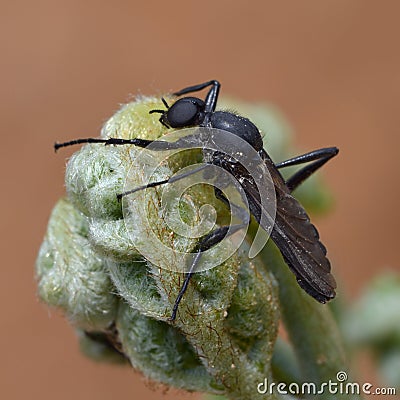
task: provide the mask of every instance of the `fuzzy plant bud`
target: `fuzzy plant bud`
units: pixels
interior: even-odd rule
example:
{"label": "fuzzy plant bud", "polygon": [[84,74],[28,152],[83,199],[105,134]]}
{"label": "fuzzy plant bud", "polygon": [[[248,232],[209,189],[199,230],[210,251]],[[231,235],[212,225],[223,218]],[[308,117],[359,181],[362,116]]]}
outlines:
{"label": "fuzzy plant bud", "polygon": [[[39,297],[47,304],[60,309],[76,329],[84,353],[95,359],[109,362],[128,360],[131,365],[152,380],[190,391],[221,394],[231,399],[275,398],[274,394],[266,396],[257,392],[257,385],[265,379],[274,379],[274,359],[280,359],[274,352],[281,312],[291,330],[291,318],[296,320],[296,330],[302,323],[281,305],[281,279],[272,266],[282,264],[281,256],[272,250],[264,257],[248,258],[248,244],[244,243],[217,266],[194,273],[180,304],[175,322],[170,320],[171,312],[185,277],[180,268],[185,260],[180,255],[194,252],[199,238],[174,232],[170,226],[175,224],[188,225],[208,222],[202,213],[205,204],[216,209],[214,229],[230,220],[229,208],[215,197],[213,188],[205,184],[189,187],[167,215],[163,207],[163,186],[136,192],[121,200],[116,197],[131,187],[141,186],[150,169],[152,182],[168,179],[183,167],[201,161],[201,152],[194,150],[182,152],[164,158],[155,169],[147,162],[152,152],[132,145],[108,146],[101,144],[86,144],[71,157],[66,168],[66,196],[57,203],[51,215],[46,234],[36,264]],[[140,98],[123,107],[105,123],[101,133],[102,138],[137,138],[155,140],[168,131],[149,110],[165,107],[157,98]],[[288,130],[277,113],[263,106],[236,105],[240,111],[254,121],[265,135],[265,146],[274,159],[283,159],[287,154]],[[306,203],[317,209],[327,196],[312,179],[305,194]],[[318,342],[318,325],[310,328],[305,320],[301,328]],[[310,299],[306,299],[308,313],[322,306]],[[304,295],[296,292],[294,300],[300,308]],[[291,276],[284,284],[298,288]],[[335,337],[332,354],[340,347]],[[235,241],[230,237],[226,243],[227,248]],[[213,254],[216,258],[223,249],[216,249]],[[172,256],[164,249],[174,249]],[[328,314],[327,309],[318,313]],[[327,317],[327,324],[334,323]],[[303,348],[299,354],[307,354]]]}

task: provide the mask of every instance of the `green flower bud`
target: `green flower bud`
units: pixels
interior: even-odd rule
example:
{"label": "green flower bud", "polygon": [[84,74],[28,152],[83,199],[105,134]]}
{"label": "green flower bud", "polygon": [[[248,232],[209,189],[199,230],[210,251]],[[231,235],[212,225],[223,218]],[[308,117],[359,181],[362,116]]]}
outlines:
{"label": "green flower bud", "polygon": [[114,320],[116,315],[118,300],[113,291],[113,286],[108,273],[105,260],[94,251],[88,239],[88,218],[72,206],[68,200],[62,199],[57,204],[52,213],[45,239],[41,247],[37,261],[37,273],[40,298],[49,305],[62,309],[74,325],[86,329],[101,329],[110,325]]}

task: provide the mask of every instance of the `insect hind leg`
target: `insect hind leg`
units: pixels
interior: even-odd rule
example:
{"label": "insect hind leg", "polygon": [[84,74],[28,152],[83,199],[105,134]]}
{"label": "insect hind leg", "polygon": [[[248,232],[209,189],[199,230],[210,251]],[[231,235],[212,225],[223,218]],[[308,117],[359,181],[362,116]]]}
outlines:
{"label": "insect hind leg", "polygon": [[284,161],[276,164],[275,165],[278,169],[282,168],[301,164],[313,161],[312,163],[308,165],[301,169],[290,177],[286,182],[287,186],[291,192],[295,190],[299,185],[320,168],[327,162],[332,158],[338,154],[339,150],[335,147],[329,147],[316,150]]}

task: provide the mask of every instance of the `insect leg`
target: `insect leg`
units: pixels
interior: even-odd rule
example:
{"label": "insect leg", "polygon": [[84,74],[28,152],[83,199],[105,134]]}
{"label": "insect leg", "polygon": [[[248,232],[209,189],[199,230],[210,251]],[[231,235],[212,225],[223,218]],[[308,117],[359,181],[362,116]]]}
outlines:
{"label": "insect leg", "polygon": [[119,194],[117,194],[117,199],[121,201],[121,198],[125,196],[136,192],[142,190],[153,187],[156,187],[164,184],[171,183],[175,182],[182,179],[199,172],[203,170],[209,166],[209,164],[204,164],[199,167],[181,174],[179,175],[172,176],[171,178],[164,180],[156,182],[152,182],[150,183],[136,188]]}
{"label": "insect leg", "polygon": [[110,138],[106,139],[100,138],[84,138],[82,139],[77,139],[66,142],[60,143],[55,142],[54,147],[55,152],[60,148],[75,145],[87,143],[102,143],[106,145],[127,145],[125,144],[135,145],[139,147],[146,147],[154,141],[143,139],[130,139]]}
{"label": "insect leg", "polygon": [[240,220],[242,220],[243,225],[248,225],[250,222],[250,216],[249,212],[245,209],[229,201],[220,189],[214,186],[214,190],[216,198],[222,201],[225,205],[231,209],[232,214],[236,215]]}
{"label": "insect leg", "polygon": [[242,219],[242,223],[230,226],[223,226],[203,237],[196,247],[195,251],[196,255],[190,268],[188,273],[186,275],[184,282],[176,299],[174,305],[170,319],[171,321],[175,320],[179,304],[187,288],[189,282],[201,257],[202,252],[207,250],[216,245],[225,238],[235,233],[239,230],[249,225],[250,218],[250,214],[244,209],[229,202],[221,190],[215,187],[215,196],[228,206],[235,210],[236,214]]}
{"label": "insect leg", "polygon": [[220,83],[216,80],[212,80],[200,84],[191,86],[183,89],[172,94],[176,96],[180,96],[185,94],[194,92],[199,91],[209,86],[212,86],[207,95],[205,101],[206,105],[205,112],[214,112],[216,107],[219,92],[220,88]]}
{"label": "insect leg", "polygon": [[289,166],[297,165],[308,162],[323,158],[327,158],[328,160],[339,153],[339,149],[335,147],[330,147],[328,148],[324,148],[312,151],[292,158],[275,164],[276,168],[281,168]]}
{"label": "insect leg", "polygon": [[239,224],[230,226],[223,226],[217,229],[203,237],[196,247],[195,251],[196,255],[191,265],[188,273],[186,274],[184,282],[181,288],[175,301],[171,315],[169,319],[171,321],[175,320],[179,305],[188,286],[190,280],[193,275],[198,264],[200,260],[202,252],[203,252],[218,244],[220,242],[226,237],[231,235],[235,233],[239,230],[247,226],[248,223]]}
{"label": "insect leg", "polygon": [[175,301],[171,315],[169,318],[170,321],[174,321],[176,318],[177,311],[181,300],[183,296],[187,289],[190,280],[199,261],[201,255],[201,251],[197,251],[196,254],[195,258],[188,273],[186,274],[184,282],[181,288]]}
{"label": "insect leg", "polygon": [[274,165],[278,168],[282,168],[290,166],[302,164],[308,162],[314,161],[297,172],[289,178],[286,182],[286,184],[290,191],[294,190],[305,180],[332,158],[338,154],[339,150],[335,147],[328,148],[324,148],[313,151],[284,161]]}
{"label": "insect leg", "polygon": [[138,147],[145,148],[150,145],[152,145],[151,150],[158,151],[170,150],[175,149],[199,147],[199,139],[197,135],[189,135],[180,138],[174,142],[169,142],[156,140],[152,140],[136,138],[131,139],[113,138],[104,139],[102,138],[89,138],[77,139],[66,142],[60,143],[55,142],[54,147],[55,151],[62,147],[67,147],[69,146],[87,143],[102,143],[105,145],[134,145]]}
{"label": "insect leg", "polygon": [[199,84],[195,85],[184,88],[172,94],[175,96],[179,96],[190,93],[203,90],[205,88],[212,85],[213,86],[220,86],[220,84],[218,81],[214,80],[212,80]]}

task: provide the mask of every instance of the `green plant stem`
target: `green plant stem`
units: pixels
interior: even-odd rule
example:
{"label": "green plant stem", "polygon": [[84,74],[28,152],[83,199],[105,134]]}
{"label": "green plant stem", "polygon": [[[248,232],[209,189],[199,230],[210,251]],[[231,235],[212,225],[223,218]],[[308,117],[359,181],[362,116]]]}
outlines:
{"label": "green plant stem", "polygon": [[[330,380],[336,382],[336,374],[341,371],[348,373],[348,367],[342,341],[337,326],[329,308],[325,305],[321,305],[301,290],[291,272],[280,256],[277,248],[270,241],[261,252],[261,259],[265,267],[274,274],[279,284],[279,295],[282,317],[300,367],[302,382],[309,382],[314,383],[318,386]],[[351,399],[350,395],[332,394],[326,392],[318,396],[321,399]],[[354,399],[361,398],[354,395]]]}

